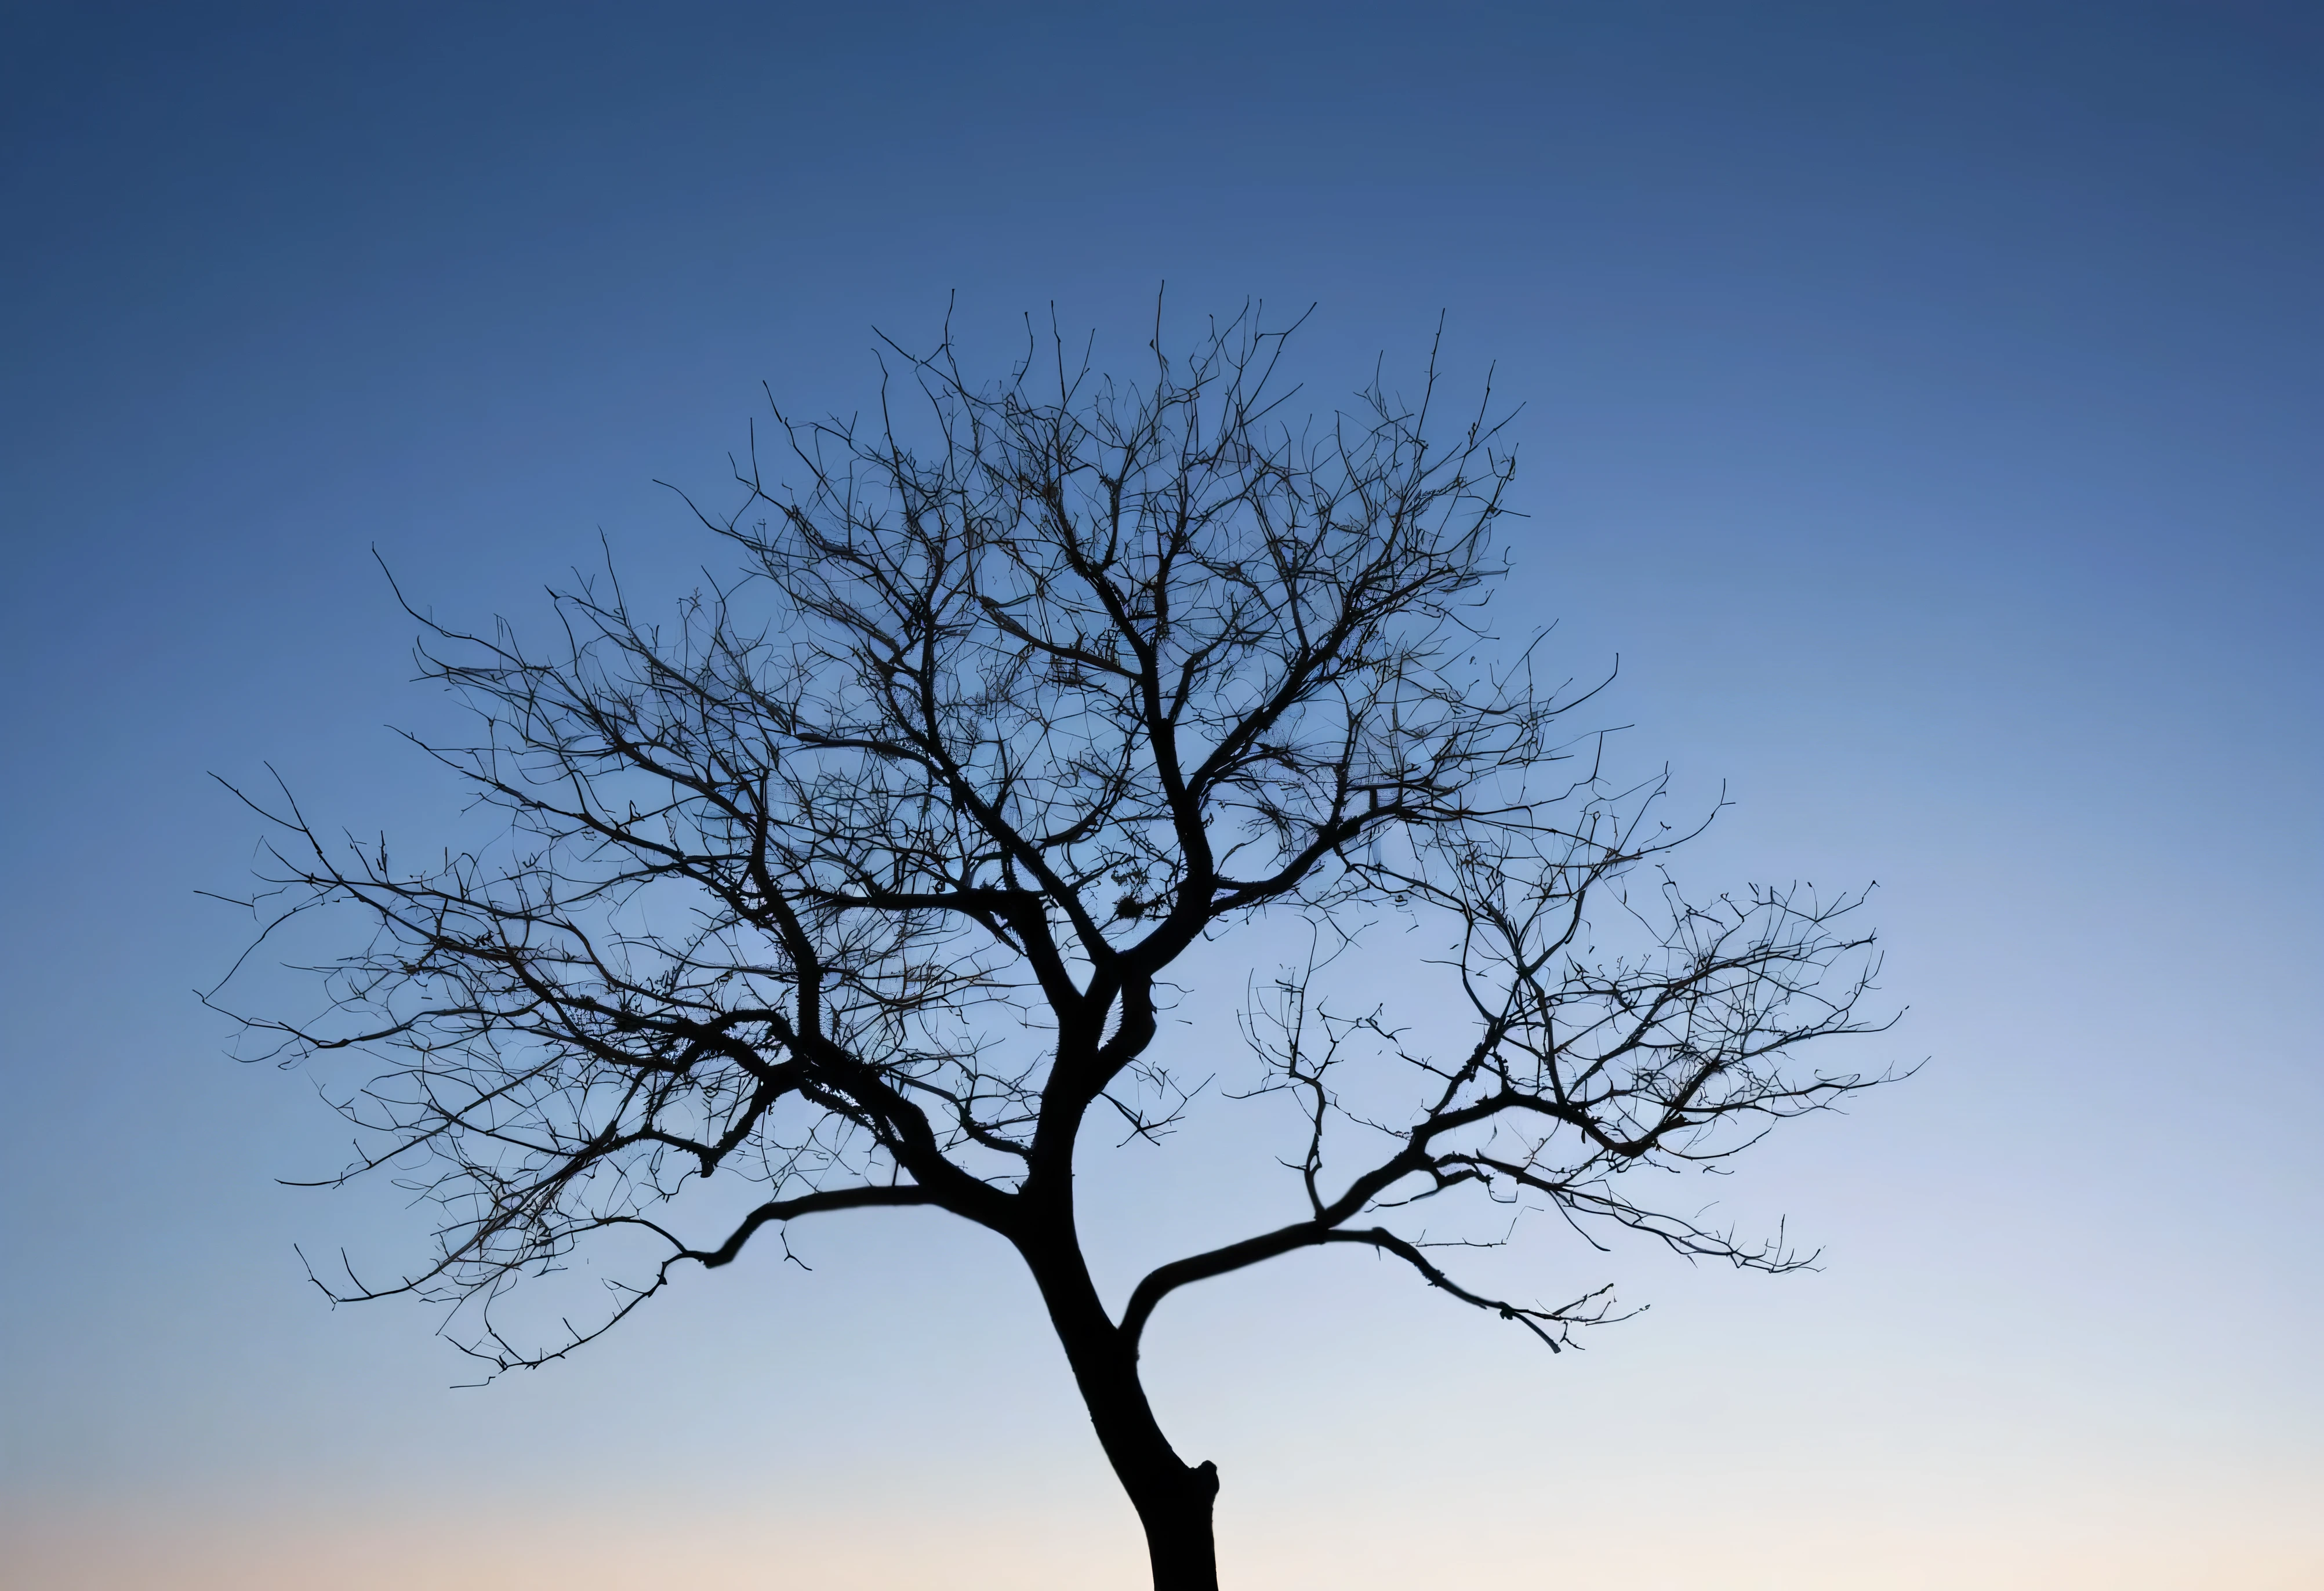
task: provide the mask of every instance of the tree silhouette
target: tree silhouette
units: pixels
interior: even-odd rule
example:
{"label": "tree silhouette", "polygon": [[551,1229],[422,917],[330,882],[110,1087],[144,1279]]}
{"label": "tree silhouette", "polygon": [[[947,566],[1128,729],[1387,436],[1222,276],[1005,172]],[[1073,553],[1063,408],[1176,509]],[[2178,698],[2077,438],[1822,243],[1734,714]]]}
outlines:
{"label": "tree silhouette", "polygon": [[[455,1340],[498,1370],[561,1357],[694,1267],[721,1268],[792,1221],[860,1207],[931,1206],[1005,1238],[1037,1285],[1105,1453],[1143,1522],[1157,1588],[1213,1588],[1215,1467],[1179,1458],[1140,1386],[1140,1335],[1173,1291],[1310,1246],[1363,1247],[1558,1347],[1609,1311],[1605,1292],[1549,1305],[1479,1292],[1414,1222],[1460,1198],[1553,1209],[1581,1228],[1632,1228],[1682,1253],[1778,1273],[1805,1261],[1646,1201],[1632,1172],[1712,1162],[1877,1079],[1786,1066],[1802,1044],[1860,1031],[1872,938],[1843,922],[1862,897],[1764,887],[1691,902],[1660,869],[1687,832],[1658,821],[1662,780],[1618,788],[1560,720],[1582,696],[1536,688],[1532,648],[1494,648],[1481,625],[1514,461],[1490,400],[1435,437],[1436,359],[1408,405],[1376,379],[1346,413],[1294,418],[1277,367],[1287,338],[1246,312],[1118,384],[1050,336],[997,385],[973,384],[949,342],[921,356],[890,345],[876,422],[777,420],[788,486],[764,473],[754,434],[737,510],[702,517],[742,558],[739,578],[696,592],[667,630],[636,615],[610,575],[556,593],[563,630],[551,651],[421,621],[421,670],[474,708],[475,738],[426,748],[508,820],[503,841],[413,870],[377,842],[327,838],[284,793],[258,805],[280,827],[268,877],[277,918],[352,906],[373,925],[365,947],[324,967],[329,1007],[315,1022],[241,1018],[283,1059],[357,1051],[375,1073],[340,1102],[365,1147],[348,1171],[415,1178],[441,1213],[433,1263],[388,1286],[327,1286],[338,1298],[415,1294],[452,1306]],[[1094,1285],[1075,1219],[1074,1163],[1098,1111],[1151,1138],[1174,1125],[1192,1090],[1186,1059],[1157,1037],[1172,967],[1205,939],[1304,921],[1319,952],[1245,1002],[1263,1092],[1288,1093],[1305,1114],[1297,1219],[1151,1270],[1115,1309]],[[1375,1007],[1334,1005],[1314,970],[1382,913],[1434,927],[1462,1029],[1449,1049],[1419,1044]],[[514,1283],[556,1269],[586,1239],[656,1246],[595,1316],[527,1338],[495,1310]],[[706,1234],[694,1212],[713,1173],[761,1186]]]}

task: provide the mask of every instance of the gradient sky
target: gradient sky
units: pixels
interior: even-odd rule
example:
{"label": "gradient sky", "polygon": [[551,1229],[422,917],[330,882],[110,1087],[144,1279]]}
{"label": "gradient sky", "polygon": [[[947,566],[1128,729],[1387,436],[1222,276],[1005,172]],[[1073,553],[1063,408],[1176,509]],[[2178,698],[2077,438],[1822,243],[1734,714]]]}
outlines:
{"label": "gradient sky", "polygon": [[[291,1192],[271,1180],[336,1170],[345,1145],[307,1080],[226,1060],[226,1027],[191,998],[232,960],[246,924],[194,892],[243,887],[258,828],[208,777],[282,769],[314,811],[420,845],[448,829],[447,793],[383,725],[441,723],[369,549],[447,618],[540,620],[540,587],[609,540],[626,575],[673,592],[718,557],[654,479],[715,488],[765,382],[797,409],[854,407],[871,393],[872,326],[926,340],[955,292],[964,342],[997,360],[1028,309],[1133,345],[1164,280],[1173,313],[1318,304],[1299,363],[1319,406],[1422,349],[1441,310],[1453,369],[1524,400],[1509,625],[1554,621],[1564,668],[1621,671],[1607,708],[1626,755],[1738,802],[1683,870],[1692,879],[1872,880],[1902,1026],[1863,1059],[1931,1062],[1915,1080],[1768,1143],[1730,1187],[1740,1219],[1784,1213],[1826,1268],[1776,1281],[1536,1237],[1505,1272],[1545,1296],[1609,1280],[1652,1311],[1561,1357],[1365,1262],[1318,1255],[1181,1294],[1148,1339],[1157,1404],[1185,1455],[1218,1460],[1226,1585],[1351,1591],[1484,1578],[1508,1587],[2296,1587],[2324,1584],[2324,1175],[2319,1169],[2319,463],[2324,33],[2313,5],[1777,4],[1482,6],[9,7],[0,26],[1,745],[0,1581],[14,1588],[703,1587],[706,1591],[1134,1588],[1143,1554],[1025,1284],[990,1240],[915,1214],[862,1213],[800,1234],[812,1274],[765,1261],[690,1280],[577,1361],[476,1392],[420,1308],[327,1309],[290,1247],[392,1256],[420,1228],[392,1191]],[[1259,1142],[1210,1116],[1167,1148],[1087,1169],[1109,1277],[1278,1208]]]}

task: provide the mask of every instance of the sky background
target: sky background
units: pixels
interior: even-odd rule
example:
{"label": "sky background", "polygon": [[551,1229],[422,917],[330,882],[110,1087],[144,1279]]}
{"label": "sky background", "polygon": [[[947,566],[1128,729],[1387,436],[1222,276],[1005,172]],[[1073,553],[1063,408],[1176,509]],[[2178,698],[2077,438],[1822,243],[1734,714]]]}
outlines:
{"label": "sky background", "polygon": [[[521,8],[10,5],[0,22],[0,1583],[34,1588],[704,1587],[706,1591],[1057,1590],[1142,1586],[1142,1550],[1025,1283],[991,1241],[912,1212],[861,1213],[799,1234],[812,1274],[762,1259],[683,1283],[576,1361],[478,1391],[419,1306],[330,1311],[291,1251],[393,1255],[422,1229],[392,1191],[290,1191],[345,1152],[309,1080],[227,1060],[228,1027],[198,1004],[248,930],[200,892],[244,887],[259,828],[210,778],[285,774],[315,813],[420,846],[450,832],[452,796],[384,726],[444,724],[371,552],[447,620],[540,621],[542,586],[609,542],[626,576],[665,596],[723,557],[655,479],[716,491],[766,382],[797,409],[854,409],[873,391],[872,326],[924,343],[945,316],[996,373],[1027,311],[1134,352],[1164,281],[1170,326],[1245,302],[1317,309],[1296,361],[1317,408],[1421,356],[1441,311],[1452,370],[1524,401],[1506,626],[1553,621],[1563,670],[1620,673],[1603,704],[1624,757],[1737,803],[1682,869],[1690,880],[1873,880],[1899,1028],[1859,1054],[1923,1072],[1756,1150],[1728,1190],[1740,1220],[1786,1215],[1825,1268],[1775,1281],[1534,1236],[1499,1274],[1546,1298],[1609,1281],[1651,1311],[1562,1356],[1364,1261],[1319,1255],[1179,1294],[1148,1337],[1152,1391],[1182,1454],[1217,1460],[1225,1585],[1352,1591],[1480,1578],[1515,1587],[2299,1587],[2324,1583],[2319,1048],[2320,333],[2324,28],[2313,5],[2092,4]],[[1247,1125],[1210,1113],[1167,1148],[1087,1164],[1092,1227],[1113,1286],[1185,1244],[1252,1228],[1294,1191]]]}

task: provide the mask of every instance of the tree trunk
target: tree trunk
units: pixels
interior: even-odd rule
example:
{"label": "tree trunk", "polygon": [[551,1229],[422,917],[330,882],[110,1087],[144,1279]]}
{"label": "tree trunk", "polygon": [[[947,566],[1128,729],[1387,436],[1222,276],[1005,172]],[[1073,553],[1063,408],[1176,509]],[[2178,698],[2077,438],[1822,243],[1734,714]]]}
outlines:
{"label": "tree trunk", "polygon": [[1182,1465],[1147,1497],[1131,1492],[1147,1537],[1154,1591],[1219,1591],[1213,1522],[1213,1505],[1219,1485],[1216,1465],[1207,1460],[1191,1468]]}
{"label": "tree trunk", "polygon": [[1069,1228],[1044,1241],[1019,1239],[1079,1386],[1098,1439],[1141,1522],[1148,1542],[1154,1591],[1218,1591],[1212,1507],[1220,1485],[1215,1464],[1187,1465],[1174,1451],[1152,1413],[1139,1376],[1136,1352],[1103,1309]]}

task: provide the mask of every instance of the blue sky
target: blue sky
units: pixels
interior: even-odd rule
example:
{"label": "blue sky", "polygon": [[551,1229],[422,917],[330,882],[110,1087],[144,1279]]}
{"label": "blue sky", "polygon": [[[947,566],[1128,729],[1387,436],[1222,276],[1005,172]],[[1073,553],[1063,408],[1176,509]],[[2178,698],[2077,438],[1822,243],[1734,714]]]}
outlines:
{"label": "blue sky", "polygon": [[[439,723],[370,549],[447,618],[540,620],[540,588],[608,541],[633,579],[674,593],[718,556],[655,480],[715,488],[766,382],[796,409],[854,408],[872,391],[872,326],[925,340],[945,313],[997,362],[1027,310],[1132,346],[1163,282],[1171,314],[1316,303],[1300,366],[1319,407],[1424,346],[1442,311],[1452,368],[1524,401],[1508,623],[1550,622],[1564,668],[1620,671],[1606,708],[1627,756],[1735,800],[1686,875],[1878,882],[1898,1060],[1932,1059],[1914,1081],[1768,1145],[1730,1196],[1825,1246],[1824,1270],[1777,1282],[1539,1241],[1508,1257],[1527,1283],[1612,1281],[1651,1312],[1560,1358],[1360,1263],[1296,1263],[1174,1301],[1148,1352],[1162,1415],[1185,1451],[1218,1459],[1229,1585],[1357,1588],[1488,1573],[1512,1586],[2293,1587],[2324,1576],[2318,1108],[2319,313],[2323,32],[2311,8],[2276,5],[1642,5],[1619,6],[310,8],[15,6],[0,25],[0,547],[5,1100],[0,1117],[0,1577],[30,1586],[614,1586],[664,1570],[722,1589],[1137,1586],[1139,1545],[1022,1283],[971,1234],[864,1214],[806,1238],[814,1271],[745,1265],[686,1285],[578,1362],[475,1393],[418,1309],[327,1310],[290,1247],[390,1255],[418,1228],[390,1190],[323,1196],[272,1182],[337,1166],[343,1145],[304,1078],[234,1065],[220,1021],[196,1005],[245,929],[197,890],[240,887],[258,833],[211,780],[280,767],[317,812],[424,844],[454,823],[447,795],[383,726]],[[1095,1224],[1127,1255],[1244,1222],[1277,1189],[1249,1132],[1220,1117],[1154,1155],[1090,1167]]]}

